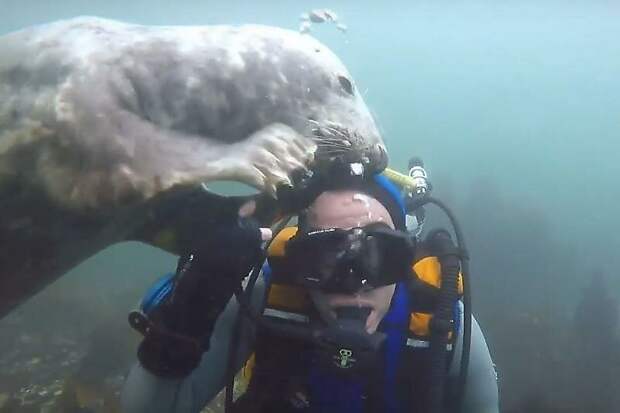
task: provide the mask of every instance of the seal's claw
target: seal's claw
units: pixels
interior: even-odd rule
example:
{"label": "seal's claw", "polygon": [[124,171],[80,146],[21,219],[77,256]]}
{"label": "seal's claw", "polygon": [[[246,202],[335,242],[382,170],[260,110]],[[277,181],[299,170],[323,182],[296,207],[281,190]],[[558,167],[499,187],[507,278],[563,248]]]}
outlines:
{"label": "seal's claw", "polygon": [[234,168],[236,174],[235,178],[258,188],[275,196],[277,192],[276,188],[280,185],[291,185],[293,172],[297,170],[307,170],[314,157],[316,146],[312,140],[303,136],[287,125],[274,123],[256,132],[246,139],[233,145],[235,163]]}
{"label": "seal's claw", "polygon": [[275,185],[270,185],[272,184],[265,186],[265,192],[266,192],[274,198],[277,199],[277,190]]}

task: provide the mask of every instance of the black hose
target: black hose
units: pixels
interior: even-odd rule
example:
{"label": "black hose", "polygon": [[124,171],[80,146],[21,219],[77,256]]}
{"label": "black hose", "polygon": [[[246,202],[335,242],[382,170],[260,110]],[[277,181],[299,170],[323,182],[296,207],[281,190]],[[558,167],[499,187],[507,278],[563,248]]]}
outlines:
{"label": "black hose", "polygon": [[[441,201],[429,196],[409,203],[407,210],[410,212],[424,205],[431,203],[439,207],[448,217],[454,230],[460,259],[463,287],[464,320],[462,350],[459,375],[455,395],[455,404],[457,411],[461,411],[465,391],[469,361],[471,342],[471,327],[472,319],[469,268],[465,243],[460,226],[451,210]],[[452,298],[456,293],[457,283],[456,279],[458,272],[458,258],[455,263],[451,258],[447,263],[442,262],[442,288],[445,280],[449,286],[449,290],[444,295],[446,301],[442,301],[440,292],[440,302],[438,306],[438,312],[452,311],[456,298]],[[431,375],[436,375],[435,380],[442,381],[437,386],[431,385],[433,393],[430,400],[436,411],[440,411],[444,403],[443,392],[446,370],[445,364],[436,360],[436,365],[432,363],[432,370]],[[445,362],[445,343],[431,343],[436,345],[430,348],[441,346],[435,352],[442,355]],[[436,325],[435,328],[442,330],[446,326]],[[445,279],[446,273],[443,268],[447,269],[449,279]],[[449,298],[453,302],[447,302]]]}
{"label": "black hose", "polygon": [[[231,411],[233,399],[234,381],[236,370],[236,358],[238,351],[241,337],[242,315],[244,315],[251,319],[257,325],[262,323],[261,318],[252,312],[250,302],[254,288],[262,269],[266,256],[263,254],[260,259],[256,262],[250,273],[249,279],[245,289],[240,284],[234,293],[239,305],[239,310],[234,323],[227,361],[227,366],[225,378],[226,382],[224,413],[228,413]],[[265,245],[264,249],[265,253],[278,232],[288,224],[290,217],[283,220],[275,229],[271,240]]]}
{"label": "black hose", "polygon": [[261,259],[260,263],[256,264],[252,269],[248,283],[244,291],[241,285],[234,293],[240,305],[240,309],[234,322],[227,361],[226,376],[225,374],[226,383],[224,411],[227,413],[231,411],[233,399],[234,381],[236,370],[236,359],[238,352],[241,336],[241,328],[243,320],[242,312],[249,315],[253,315],[249,306],[247,296],[251,297],[255,284],[260,274],[263,260]]}
{"label": "black hose", "polygon": [[452,329],[453,310],[458,298],[458,285],[459,259],[454,245],[448,232],[443,229],[430,234],[427,240],[430,244],[429,249],[437,256],[441,266],[441,285],[438,297],[437,307],[431,320],[430,327],[430,345],[429,356],[430,360],[429,383],[429,390],[427,396],[429,413],[442,413],[445,400],[444,394],[447,371],[447,358],[446,347],[449,342],[449,333]]}

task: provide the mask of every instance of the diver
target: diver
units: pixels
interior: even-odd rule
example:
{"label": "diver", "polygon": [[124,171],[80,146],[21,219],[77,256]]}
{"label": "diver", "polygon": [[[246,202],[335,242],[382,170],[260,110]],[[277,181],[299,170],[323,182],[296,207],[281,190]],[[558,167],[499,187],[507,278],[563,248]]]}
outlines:
{"label": "diver", "polygon": [[[298,215],[297,227],[287,227],[271,239],[261,277],[246,303],[245,312],[255,312],[238,318],[241,282],[264,257],[262,247],[266,234],[244,209],[234,224],[211,229],[193,249],[180,257],[176,272],[160,280],[144,297],[140,312],[129,321],[144,337],[138,348],[138,362],[132,367],[121,394],[123,409],[128,412],[199,412],[214,398],[241,367],[248,381],[246,391],[226,407],[233,412],[351,412],[419,412],[495,413],[499,411],[496,373],[482,332],[474,319],[472,326],[466,385],[459,405],[454,391],[463,345],[463,306],[457,299],[450,311],[451,323],[435,326],[430,315],[437,304],[438,264],[432,248],[450,241],[447,232],[431,232],[424,241],[408,234],[404,202],[398,189],[385,176],[377,175],[356,182],[332,183],[319,192]],[[431,330],[442,331],[446,339],[440,350],[445,363],[438,373],[430,361]],[[439,390],[430,384],[437,373],[441,379],[441,408],[431,407],[428,395]]]}

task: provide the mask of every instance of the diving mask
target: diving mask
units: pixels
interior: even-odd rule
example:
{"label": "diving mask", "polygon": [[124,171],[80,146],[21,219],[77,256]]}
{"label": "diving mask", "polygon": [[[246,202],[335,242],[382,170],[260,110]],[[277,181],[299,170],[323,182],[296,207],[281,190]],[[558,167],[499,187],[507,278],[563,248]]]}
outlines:
{"label": "diving mask", "polygon": [[350,229],[333,228],[300,232],[288,241],[286,248],[286,259],[295,266],[295,270],[291,275],[296,283],[310,289],[317,289],[325,292],[351,294],[399,282],[408,278],[411,273],[411,266],[414,256],[414,240],[406,232],[394,230],[382,223],[375,223],[364,226]]}

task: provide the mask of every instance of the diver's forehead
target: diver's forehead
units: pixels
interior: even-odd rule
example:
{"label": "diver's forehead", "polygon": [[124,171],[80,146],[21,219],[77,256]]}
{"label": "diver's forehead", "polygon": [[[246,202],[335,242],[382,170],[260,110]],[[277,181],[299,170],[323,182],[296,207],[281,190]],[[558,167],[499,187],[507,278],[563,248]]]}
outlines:
{"label": "diver's forehead", "polygon": [[395,227],[387,210],[378,200],[360,191],[348,190],[342,190],[338,191],[329,191],[325,192],[318,197],[308,209],[308,225],[313,228],[343,228],[347,229],[366,225],[379,222],[384,223],[393,228]]}

